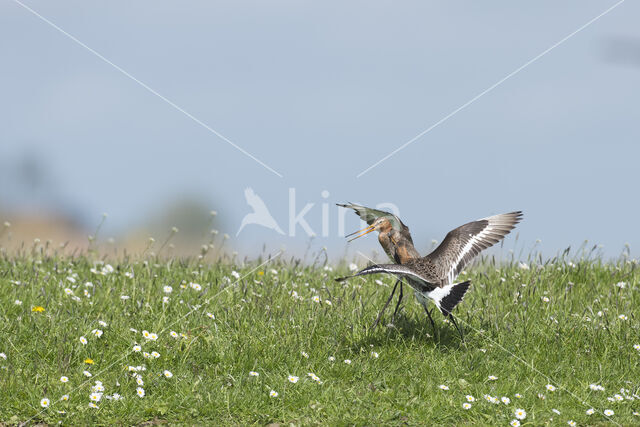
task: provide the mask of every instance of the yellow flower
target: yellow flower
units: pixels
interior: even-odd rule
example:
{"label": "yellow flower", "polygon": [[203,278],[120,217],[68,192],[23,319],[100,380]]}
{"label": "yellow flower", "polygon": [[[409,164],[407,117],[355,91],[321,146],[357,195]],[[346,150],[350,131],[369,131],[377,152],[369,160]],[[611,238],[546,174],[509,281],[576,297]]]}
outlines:
{"label": "yellow flower", "polygon": [[264,275],[264,271],[259,271],[258,274],[259,276],[263,276]]}
{"label": "yellow flower", "polygon": [[94,363],[93,359],[89,358],[88,358],[83,361],[87,364],[94,364]]}
{"label": "yellow flower", "polygon": [[45,308],[41,306],[35,306],[33,307],[32,308],[32,312],[44,312],[45,310]]}

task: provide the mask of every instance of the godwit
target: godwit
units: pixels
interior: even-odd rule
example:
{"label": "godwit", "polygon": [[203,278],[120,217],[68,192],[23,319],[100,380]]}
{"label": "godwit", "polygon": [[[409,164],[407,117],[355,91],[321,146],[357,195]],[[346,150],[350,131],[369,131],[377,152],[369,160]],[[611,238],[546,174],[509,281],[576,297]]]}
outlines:
{"label": "godwit", "polygon": [[450,318],[463,339],[462,332],[451,313],[455,307],[463,298],[470,286],[470,281],[454,283],[457,276],[470,261],[483,250],[499,242],[509,233],[522,218],[522,211],[508,213],[492,216],[468,223],[450,231],[440,245],[429,255],[410,260],[403,264],[383,264],[370,266],[351,276],[335,279],[340,282],[350,277],[372,274],[383,273],[392,274],[401,279],[405,279],[414,290],[418,300],[423,306],[435,330],[435,326],[427,306],[428,300],[432,300],[441,313]]}
{"label": "godwit", "polygon": [[[368,227],[350,234],[344,237],[349,237],[358,233],[362,233],[350,239],[349,242],[374,231],[378,232],[378,238],[379,242],[391,260],[399,264],[403,264],[409,261],[421,257],[415,248],[412,239],[409,229],[397,216],[392,213],[351,203],[346,204],[337,204],[338,206],[346,208],[353,209],[360,218],[368,224]],[[400,286],[399,297],[393,314],[392,321],[393,322],[398,311],[403,297],[403,288],[402,281],[397,279],[391,294],[373,324],[371,328],[374,329],[380,321],[383,314],[393,297],[399,284]]]}

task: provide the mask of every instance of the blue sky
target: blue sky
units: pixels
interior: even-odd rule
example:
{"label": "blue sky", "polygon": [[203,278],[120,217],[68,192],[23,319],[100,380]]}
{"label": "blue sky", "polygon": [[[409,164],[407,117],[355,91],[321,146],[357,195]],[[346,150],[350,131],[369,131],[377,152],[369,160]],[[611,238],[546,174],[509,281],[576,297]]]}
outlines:
{"label": "blue sky", "polygon": [[[497,2],[196,2],[138,1],[134,2],[30,1],[23,3],[283,176],[279,177],[13,1],[0,2],[0,95],[0,167],[6,169],[27,150],[44,159],[53,190],[51,194],[25,195],[7,173],[0,175],[0,193],[12,209],[37,203],[70,205],[89,223],[99,222],[101,213],[108,212],[107,233],[116,234],[144,221],[168,201],[187,194],[202,199],[225,218],[225,231],[234,236],[243,216],[250,211],[243,193],[250,186],[263,200],[282,228],[288,232],[290,187],[296,190],[296,212],[307,203],[315,203],[304,219],[321,235],[323,203],[329,203],[329,236],[314,239],[313,246],[327,246],[332,254],[344,254],[345,242],[338,235],[338,211],[334,202],[394,203],[422,251],[453,227],[473,219],[512,210],[525,211],[518,241],[527,249],[538,239],[547,255],[586,240],[604,245],[606,255],[616,256],[627,242],[636,255],[640,237],[635,231],[638,208],[639,111],[640,65],[623,58],[639,54],[639,4],[627,0],[365,174],[359,174],[614,5],[615,1],[583,1]],[[233,242],[240,253],[255,254],[263,245],[301,252],[309,239],[299,226],[292,238],[249,224]],[[366,253],[377,246],[375,239],[360,239],[349,246]],[[360,225],[349,213],[346,228],[350,232]],[[610,53],[621,40],[626,46],[618,57]]]}

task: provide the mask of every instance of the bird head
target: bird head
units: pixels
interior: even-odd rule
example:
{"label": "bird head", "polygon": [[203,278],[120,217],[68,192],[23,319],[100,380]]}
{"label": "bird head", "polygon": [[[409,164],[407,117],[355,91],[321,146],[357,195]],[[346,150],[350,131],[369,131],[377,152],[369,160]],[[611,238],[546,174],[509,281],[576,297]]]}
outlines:
{"label": "bird head", "polygon": [[363,229],[354,232],[344,237],[348,237],[358,233],[362,233],[348,240],[351,241],[363,236],[373,231],[383,232],[385,231],[389,231],[392,227],[391,221],[386,217],[382,216],[375,219],[373,223],[367,227]]}

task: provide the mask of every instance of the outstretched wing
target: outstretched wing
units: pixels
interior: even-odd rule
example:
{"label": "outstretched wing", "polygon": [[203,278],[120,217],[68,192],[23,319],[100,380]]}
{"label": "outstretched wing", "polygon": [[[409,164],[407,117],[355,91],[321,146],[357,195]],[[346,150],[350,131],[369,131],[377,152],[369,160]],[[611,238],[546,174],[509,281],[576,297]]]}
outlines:
{"label": "outstretched wing", "polygon": [[348,203],[346,204],[337,204],[337,206],[353,209],[358,216],[369,225],[373,224],[376,219],[380,217],[388,217],[394,229],[399,230],[406,228],[399,218],[392,213],[376,209],[370,208],[360,205],[352,203]]}
{"label": "outstretched wing", "polygon": [[404,276],[421,283],[426,287],[430,288],[434,287],[429,282],[428,278],[421,275],[420,274],[404,265],[396,264],[376,264],[365,268],[352,276],[348,276],[334,279],[338,282],[354,277],[366,275],[383,273],[396,275],[397,276]]}
{"label": "outstretched wing", "polygon": [[435,265],[440,266],[437,273],[444,284],[452,284],[455,278],[472,259],[483,250],[502,240],[515,226],[522,218],[522,212],[518,211],[485,218],[465,224],[449,232],[441,244],[430,254],[425,257]]}

